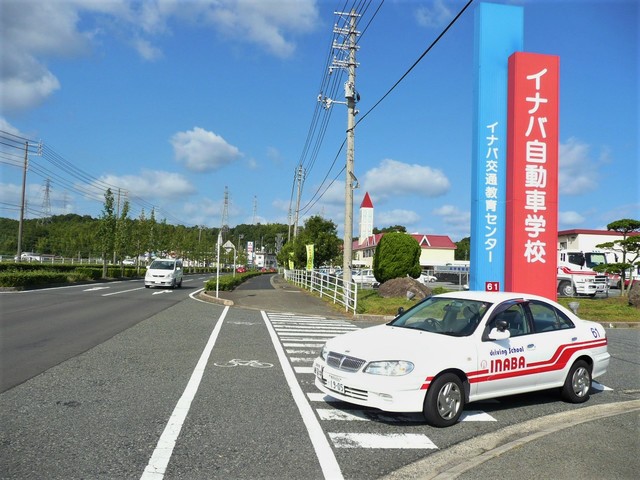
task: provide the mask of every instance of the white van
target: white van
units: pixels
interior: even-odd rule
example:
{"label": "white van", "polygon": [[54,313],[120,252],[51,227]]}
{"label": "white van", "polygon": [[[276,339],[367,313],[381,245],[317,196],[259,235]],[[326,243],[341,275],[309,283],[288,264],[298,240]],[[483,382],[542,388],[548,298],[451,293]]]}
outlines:
{"label": "white van", "polygon": [[173,288],[180,287],[182,286],[183,276],[183,265],[182,260],[170,259],[156,259],[148,266],[145,276],[145,287],[148,288],[154,286],[165,286]]}

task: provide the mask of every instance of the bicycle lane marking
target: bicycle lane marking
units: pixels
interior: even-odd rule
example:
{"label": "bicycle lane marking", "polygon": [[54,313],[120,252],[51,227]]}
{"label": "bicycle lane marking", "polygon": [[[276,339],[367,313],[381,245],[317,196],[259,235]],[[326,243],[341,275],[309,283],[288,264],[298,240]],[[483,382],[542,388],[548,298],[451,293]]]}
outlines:
{"label": "bicycle lane marking", "polygon": [[186,387],[173,412],[142,475],[140,480],[159,480],[163,479],[177,440],[193,400],[198,389],[208,362],[209,358],[217,339],[224,320],[230,307],[226,306],[219,318]]}
{"label": "bicycle lane marking", "polygon": [[281,365],[285,377],[295,402],[301,415],[320,464],[321,468],[326,479],[343,479],[343,475],[333,451],[310,405],[306,400],[305,396],[297,380],[294,372],[288,361],[285,353],[278,336],[269,319],[265,312],[261,310],[261,314],[270,336],[273,345]]}

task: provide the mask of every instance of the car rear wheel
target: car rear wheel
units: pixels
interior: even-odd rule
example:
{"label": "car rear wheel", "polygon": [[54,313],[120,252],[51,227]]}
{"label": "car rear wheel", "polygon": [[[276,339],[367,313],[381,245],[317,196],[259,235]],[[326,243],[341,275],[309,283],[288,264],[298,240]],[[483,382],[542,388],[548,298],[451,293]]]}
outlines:
{"label": "car rear wheel", "polygon": [[579,360],[574,363],[569,371],[562,389],[562,398],[566,401],[572,403],[581,403],[585,402],[589,399],[592,382],[591,371],[589,365],[583,360]]}
{"label": "car rear wheel", "polygon": [[464,391],[462,383],[459,377],[452,373],[446,373],[435,379],[428,388],[424,403],[423,414],[427,422],[434,427],[447,427],[455,424],[458,420],[464,408]]}

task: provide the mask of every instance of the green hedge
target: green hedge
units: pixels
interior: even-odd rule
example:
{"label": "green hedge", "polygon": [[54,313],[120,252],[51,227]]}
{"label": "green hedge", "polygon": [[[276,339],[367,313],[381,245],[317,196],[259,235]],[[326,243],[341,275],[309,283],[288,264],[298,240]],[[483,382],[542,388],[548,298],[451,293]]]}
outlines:
{"label": "green hedge", "polygon": [[[98,280],[103,278],[103,268],[99,265],[48,265],[29,263],[11,263],[9,264],[0,264],[0,287],[9,287],[22,288],[32,286],[37,286]],[[135,267],[108,266],[107,271],[107,278],[134,278],[144,276],[145,269],[140,269],[139,275]]]}
{"label": "green hedge", "polygon": [[[231,291],[236,287],[241,284],[249,278],[260,275],[264,272],[248,272],[244,273],[236,273],[236,276],[230,275],[219,276],[218,286],[218,290],[227,291]],[[206,291],[216,291],[216,280],[215,278],[206,282],[205,287]]]}

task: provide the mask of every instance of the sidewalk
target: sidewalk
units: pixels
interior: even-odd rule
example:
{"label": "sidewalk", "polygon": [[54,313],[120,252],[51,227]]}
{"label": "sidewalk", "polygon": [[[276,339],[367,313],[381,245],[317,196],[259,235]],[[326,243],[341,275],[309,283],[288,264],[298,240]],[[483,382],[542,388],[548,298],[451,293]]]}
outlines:
{"label": "sidewalk", "polygon": [[[285,280],[281,274],[276,275],[252,277],[232,291],[218,291],[219,298],[215,298],[215,292],[202,293],[201,296],[205,296],[208,301],[245,308],[271,311],[288,312],[321,316],[331,318],[345,318],[354,319],[353,315],[343,310],[341,305],[334,305],[313,295]],[[267,279],[272,289],[266,283]]]}
{"label": "sidewalk", "polygon": [[[640,449],[639,425],[640,399],[601,405],[592,405],[510,426],[455,445],[430,455],[387,476],[385,480],[428,479],[447,480],[457,478],[463,480],[483,480],[487,478],[501,478],[512,475],[523,475],[532,480],[554,478],[560,480],[578,478],[587,480],[614,479],[618,480],[635,479],[640,467],[640,456],[634,453]],[[232,292],[220,292],[216,300],[210,291],[207,295],[209,301],[246,308],[324,316],[328,318],[347,318],[355,321],[356,317],[285,281],[281,275],[275,275],[270,278],[271,289],[262,277],[254,277]]]}

